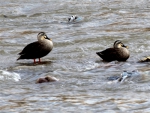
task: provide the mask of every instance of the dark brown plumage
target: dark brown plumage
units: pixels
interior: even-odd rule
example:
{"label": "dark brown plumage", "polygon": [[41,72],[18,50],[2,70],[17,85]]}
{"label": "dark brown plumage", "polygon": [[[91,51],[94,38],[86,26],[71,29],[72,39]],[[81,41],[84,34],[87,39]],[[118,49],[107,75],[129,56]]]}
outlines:
{"label": "dark brown plumage", "polygon": [[118,40],[114,42],[114,47],[113,48],[109,48],[100,52],[96,52],[97,55],[101,57],[104,61],[108,61],[108,62],[116,60],[119,61],[126,61],[129,57],[130,56],[129,52],[127,48],[127,46],[126,46],[119,40]]}

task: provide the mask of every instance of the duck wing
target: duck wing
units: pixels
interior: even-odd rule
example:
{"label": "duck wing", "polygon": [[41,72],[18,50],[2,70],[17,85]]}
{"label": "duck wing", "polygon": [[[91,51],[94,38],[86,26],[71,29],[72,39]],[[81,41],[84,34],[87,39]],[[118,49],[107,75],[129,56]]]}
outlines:
{"label": "duck wing", "polygon": [[21,56],[16,60],[23,59],[32,59],[39,58],[43,56],[42,45],[42,44],[37,41],[38,42],[34,42],[27,45],[19,54]]}
{"label": "duck wing", "polygon": [[113,48],[109,48],[105,50],[100,52],[96,52],[96,54],[102,58],[103,60],[108,61],[112,61],[117,60],[118,54],[118,49]]}
{"label": "duck wing", "polygon": [[19,54],[20,55],[22,55],[32,53],[32,54],[39,50],[41,47],[40,48],[41,44],[37,41],[32,43],[31,43],[26,46],[25,47]]}

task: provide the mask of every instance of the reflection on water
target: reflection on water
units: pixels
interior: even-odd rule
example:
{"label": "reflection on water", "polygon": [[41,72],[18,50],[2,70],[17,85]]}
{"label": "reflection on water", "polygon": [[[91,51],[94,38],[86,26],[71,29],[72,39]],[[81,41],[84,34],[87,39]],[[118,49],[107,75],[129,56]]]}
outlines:
{"label": "reflection on water", "polygon": [[[13,113],[16,112],[49,112],[53,113],[62,112],[62,113],[69,112],[95,113],[102,112],[106,113],[129,112],[150,112],[149,107],[150,102],[148,96],[150,90],[149,83],[149,63],[138,63],[139,60],[145,56],[150,55],[149,37],[150,27],[150,5],[148,0],[130,1],[132,0],[79,0],[74,1],[70,0],[67,1],[63,0],[39,0],[35,1],[31,0],[30,1],[20,0],[6,0],[8,1],[0,0],[0,49],[0,72],[1,76],[0,83],[0,91],[1,89],[0,97],[2,102],[0,104],[0,111]],[[42,63],[33,64],[33,60],[24,60],[16,61],[19,52],[29,43],[37,41],[37,34],[43,30],[53,40],[54,48],[51,53],[42,59]],[[119,62],[115,61],[111,62],[104,62],[96,55],[96,51],[100,51],[113,46],[114,40],[122,40],[124,44],[128,46],[131,54],[129,59],[125,62]],[[128,71],[137,70],[140,72],[141,76],[140,80],[124,83],[108,84],[108,77],[115,76],[119,76],[124,70]],[[53,83],[34,84],[38,78],[48,76],[46,75],[57,77],[60,81]],[[67,23],[68,19],[72,15],[76,15],[83,19],[82,21],[75,23]],[[12,80],[4,79],[4,77],[8,77]],[[17,77],[18,82],[14,78]]]}
{"label": "reflection on water", "polygon": [[24,62],[24,63],[20,61],[21,62],[16,62],[16,64],[18,64],[20,66],[26,66],[24,67],[29,66],[33,66],[44,65],[48,65],[52,63],[51,61],[43,61],[39,63],[40,62],[33,63],[35,62],[29,62],[26,60],[24,60],[28,62]]}

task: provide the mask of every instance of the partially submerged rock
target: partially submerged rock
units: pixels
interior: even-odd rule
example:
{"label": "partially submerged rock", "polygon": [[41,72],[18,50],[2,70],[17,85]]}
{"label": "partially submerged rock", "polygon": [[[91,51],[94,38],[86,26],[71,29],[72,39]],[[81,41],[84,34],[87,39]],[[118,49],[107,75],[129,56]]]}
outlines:
{"label": "partially submerged rock", "polygon": [[47,76],[45,77],[44,77],[37,79],[36,83],[40,83],[49,82],[53,82],[58,81],[60,80],[54,77],[48,76]]}
{"label": "partially submerged rock", "polygon": [[145,57],[138,62],[150,62],[150,56],[146,57]]}

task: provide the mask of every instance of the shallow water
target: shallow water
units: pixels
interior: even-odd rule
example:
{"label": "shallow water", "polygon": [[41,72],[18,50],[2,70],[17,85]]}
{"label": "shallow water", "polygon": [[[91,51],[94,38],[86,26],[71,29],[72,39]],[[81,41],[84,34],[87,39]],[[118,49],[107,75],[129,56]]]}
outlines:
{"label": "shallow water", "polygon": [[[150,103],[149,95],[150,89],[150,83],[149,85],[150,75],[149,70],[150,68],[149,63],[138,63],[139,60],[145,56],[150,55],[150,33],[150,4],[149,0],[87,0],[67,0],[69,1],[61,0],[6,0],[8,1],[2,0],[0,2],[0,77],[0,91],[1,89],[0,97],[1,101],[0,106],[0,111],[4,113],[21,113],[32,112],[38,113],[42,112],[47,113],[67,113],[69,112],[74,113],[78,112],[85,113],[117,113],[126,112],[135,113],[140,112],[149,113],[150,111],[149,107]],[[42,59],[42,64],[33,64],[33,60],[24,60],[16,61],[18,54],[27,44],[37,40],[37,35],[40,31],[44,31],[53,41],[54,47],[51,53]],[[101,60],[95,53],[104,49],[112,46],[115,40],[122,40],[124,44],[128,46],[131,54],[129,59],[125,62],[118,62],[116,61],[108,63]],[[108,84],[107,77],[116,76],[120,76],[124,70],[132,71],[133,70],[137,70],[140,72],[142,77],[137,81],[128,82],[126,83]],[[38,78],[46,76],[47,75],[53,76],[59,79],[59,81],[50,83],[36,84],[35,83]],[[68,24],[66,19],[72,15],[77,15],[83,19],[79,22],[71,24]]]}

